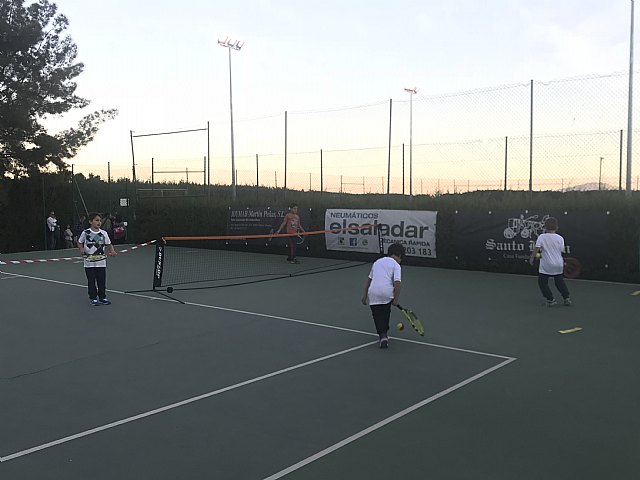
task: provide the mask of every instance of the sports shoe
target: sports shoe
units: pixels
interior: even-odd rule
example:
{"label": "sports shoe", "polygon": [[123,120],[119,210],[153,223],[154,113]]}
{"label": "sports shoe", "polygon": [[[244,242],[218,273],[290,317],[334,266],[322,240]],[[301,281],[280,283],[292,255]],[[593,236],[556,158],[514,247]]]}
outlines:
{"label": "sports shoe", "polygon": [[99,300],[99,303],[102,305],[109,305],[112,303],[108,300],[109,299],[105,297],[105,298]]}
{"label": "sports shoe", "polygon": [[554,299],[552,300],[547,300],[546,302],[546,306],[548,307],[552,307],[556,305],[557,305],[557,301]]}
{"label": "sports shoe", "polygon": [[379,342],[379,346],[381,349],[385,349],[388,348],[389,340],[388,342],[388,337],[384,336],[385,337],[381,337]]}
{"label": "sports shoe", "polygon": [[99,304],[99,303],[98,299],[92,299],[90,303],[93,306],[98,306]]}
{"label": "sports shoe", "polygon": [[570,298],[568,297],[566,298],[565,298],[563,303],[565,307],[566,306],[571,306],[572,304],[572,302]]}

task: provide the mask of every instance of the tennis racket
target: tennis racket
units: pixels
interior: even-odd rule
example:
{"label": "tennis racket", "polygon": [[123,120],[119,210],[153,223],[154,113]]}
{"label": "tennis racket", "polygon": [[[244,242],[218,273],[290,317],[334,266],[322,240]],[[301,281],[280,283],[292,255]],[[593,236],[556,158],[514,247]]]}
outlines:
{"label": "tennis racket", "polygon": [[265,245],[267,246],[271,244],[273,239],[273,237],[275,230],[274,228],[271,228],[268,234],[269,236],[266,240]]}
{"label": "tennis racket", "polygon": [[578,259],[574,257],[564,257],[564,264],[563,273],[566,278],[577,278],[581,273],[581,265]]}
{"label": "tennis racket", "polygon": [[107,258],[107,254],[91,254],[89,255],[84,255],[84,259],[89,262],[95,262],[99,261],[104,260]]}
{"label": "tennis racket", "polygon": [[420,321],[413,311],[407,308],[405,308],[398,304],[396,308],[400,309],[407,320],[412,327],[420,336],[424,336],[425,331]]}

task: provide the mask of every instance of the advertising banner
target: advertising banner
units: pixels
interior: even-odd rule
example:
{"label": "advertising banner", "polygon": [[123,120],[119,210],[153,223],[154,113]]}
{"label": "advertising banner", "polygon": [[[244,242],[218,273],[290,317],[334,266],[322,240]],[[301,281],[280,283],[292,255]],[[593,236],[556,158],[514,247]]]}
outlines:
{"label": "advertising banner", "polygon": [[527,262],[534,247],[537,237],[544,232],[544,224],[547,218],[553,217],[557,218],[559,226],[557,233],[563,236],[566,248],[565,255],[579,259],[584,269],[590,266],[602,266],[606,264],[607,241],[608,241],[607,217],[604,212],[557,212],[531,209],[522,211],[468,212],[455,214],[455,222],[454,239],[456,256],[464,260],[481,263],[494,261],[505,262]]}
{"label": "advertising banner", "polygon": [[325,233],[326,246],[327,250],[380,253],[380,237],[385,254],[390,244],[398,242],[404,245],[407,256],[431,258],[436,258],[436,244],[435,240],[437,212],[431,211],[387,210],[375,209],[327,209],[325,215],[325,230],[347,229],[341,231]]}
{"label": "advertising banner", "polygon": [[[287,208],[256,207],[252,208],[230,208],[227,221],[227,235],[239,236],[248,235],[267,235],[277,231],[289,209]],[[298,213],[302,227],[306,230],[310,220],[310,214],[309,210],[298,209]],[[262,244],[267,243],[265,239],[248,239],[246,240],[239,240],[238,242],[253,244]],[[285,237],[275,238],[269,244],[276,245],[283,245],[287,242]]]}

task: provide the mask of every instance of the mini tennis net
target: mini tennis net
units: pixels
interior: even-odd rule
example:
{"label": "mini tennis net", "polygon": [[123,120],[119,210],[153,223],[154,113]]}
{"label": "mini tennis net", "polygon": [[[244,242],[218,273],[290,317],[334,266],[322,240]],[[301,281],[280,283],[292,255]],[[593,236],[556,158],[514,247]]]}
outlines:
{"label": "mini tennis net", "polygon": [[[275,234],[232,236],[166,236],[156,242],[156,250],[153,283],[153,290],[167,291],[200,289],[259,282],[282,278],[313,274],[334,270],[354,267],[369,263],[383,253],[382,240],[379,229],[371,225],[306,232],[295,234]],[[378,242],[373,253],[353,252],[331,252],[326,249],[325,238],[327,234],[353,233],[368,228]],[[290,242],[295,242],[297,251],[300,256],[298,262],[287,262]]]}

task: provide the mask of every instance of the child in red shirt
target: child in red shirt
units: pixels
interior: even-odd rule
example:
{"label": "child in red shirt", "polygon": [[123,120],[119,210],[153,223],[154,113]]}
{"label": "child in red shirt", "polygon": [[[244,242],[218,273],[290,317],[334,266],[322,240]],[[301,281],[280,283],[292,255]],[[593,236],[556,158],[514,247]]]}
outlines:
{"label": "child in red shirt", "polygon": [[286,260],[290,263],[299,263],[299,261],[296,257],[297,242],[296,241],[298,233],[305,232],[300,223],[300,218],[298,214],[298,204],[292,203],[289,207],[289,211],[285,216],[283,222],[275,233],[277,234],[286,228],[286,233],[292,236],[288,237],[289,245],[289,255]]}

